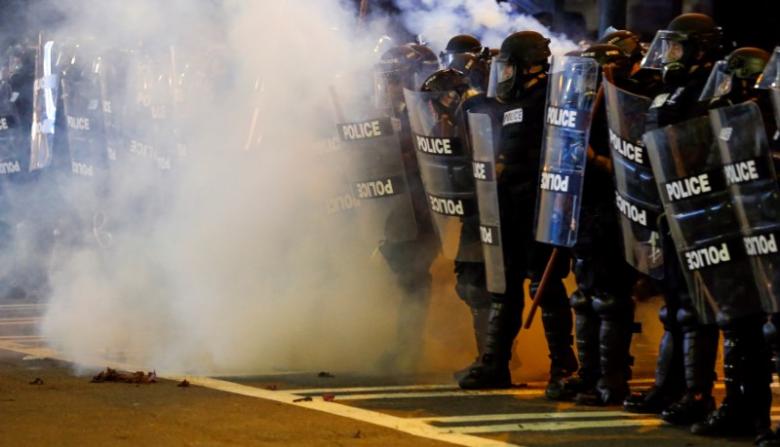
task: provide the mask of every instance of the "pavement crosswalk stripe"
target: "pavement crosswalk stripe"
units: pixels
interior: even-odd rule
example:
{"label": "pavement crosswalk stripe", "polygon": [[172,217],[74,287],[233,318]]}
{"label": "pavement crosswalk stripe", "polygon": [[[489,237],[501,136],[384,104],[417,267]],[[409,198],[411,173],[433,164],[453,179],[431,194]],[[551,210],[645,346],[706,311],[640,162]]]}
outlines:
{"label": "pavement crosswalk stripe", "polygon": [[[375,393],[399,391],[431,391],[435,390],[448,391],[456,391],[460,389],[455,383],[451,384],[408,385],[382,386],[346,387],[313,388],[307,389],[292,389],[287,391],[302,395],[315,395],[328,393],[337,395],[343,393],[347,394],[356,393]],[[529,382],[527,388],[514,388],[517,389],[541,389],[545,387],[548,382]],[[631,380],[632,385],[652,384],[654,379],[651,378]]]}
{"label": "pavement crosswalk stripe", "polygon": [[581,421],[563,421],[541,422],[517,424],[502,424],[479,426],[453,427],[446,428],[454,433],[473,434],[480,434],[514,432],[533,431],[559,431],[585,429],[610,428],[631,427],[655,427],[665,425],[665,422],[657,418],[630,418],[626,419],[604,420],[592,421],[594,420]]}
{"label": "pavement crosswalk stripe", "polygon": [[618,417],[622,418],[635,417],[646,417],[646,415],[641,415],[629,413],[621,411],[571,411],[569,412],[535,413],[486,414],[462,416],[436,417],[429,417],[417,418],[415,420],[432,423],[456,423],[479,422],[517,420],[560,419],[569,419],[603,418]]}
{"label": "pavement crosswalk stripe", "polygon": [[444,384],[440,385],[411,385],[364,387],[346,387],[342,388],[338,387],[326,388],[295,389],[287,390],[296,394],[303,395],[315,395],[328,393],[332,394],[347,393],[365,393],[367,392],[374,393],[382,391],[399,391],[452,390],[459,390],[458,386],[454,384]]}

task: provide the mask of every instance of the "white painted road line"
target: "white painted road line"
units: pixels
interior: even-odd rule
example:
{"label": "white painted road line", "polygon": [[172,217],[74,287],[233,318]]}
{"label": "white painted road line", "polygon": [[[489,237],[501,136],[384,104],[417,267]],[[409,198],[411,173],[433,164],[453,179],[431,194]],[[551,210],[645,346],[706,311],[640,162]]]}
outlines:
{"label": "white painted road line", "polygon": [[620,428],[623,427],[658,427],[667,424],[658,418],[635,418],[633,419],[601,420],[595,421],[591,420],[583,421],[562,421],[542,422],[518,424],[502,424],[482,426],[446,427],[454,433],[471,434],[505,433],[512,432],[535,431],[561,431],[587,429]]}
{"label": "white painted road line", "polygon": [[381,392],[404,391],[449,390],[459,390],[458,386],[454,384],[447,384],[443,385],[410,385],[388,386],[345,387],[341,388],[337,387],[325,388],[295,389],[285,390],[300,395],[338,394],[341,393],[372,393]]}
{"label": "white painted road line", "polygon": [[27,317],[23,318],[12,318],[0,319],[0,325],[11,325],[32,324],[36,323],[42,320],[40,318],[32,317]]}
{"label": "white painted road line", "polygon": [[[343,393],[347,394],[352,393],[375,393],[399,391],[432,391],[436,390],[447,391],[457,391],[461,389],[454,383],[452,384],[410,385],[384,386],[348,387],[313,388],[307,389],[294,389],[286,390],[302,395],[336,394],[337,395]],[[521,387],[510,389],[511,390],[543,389],[548,384],[545,382],[529,382],[527,387]],[[652,384],[655,380],[651,378],[649,379],[642,379],[632,380],[631,385],[640,386],[644,384]]]}
{"label": "white painted road line", "polygon": [[[188,380],[191,384],[215,390],[251,397],[259,398],[301,407],[376,425],[381,426],[416,436],[467,447],[523,447],[516,444],[492,440],[461,433],[453,433],[450,429],[444,430],[422,422],[345,405],[334,402],[329,402],[319,399],[306,402],[293,402],[301,397],[285,391],[272,391],[212,378],[161,374],[157,373],[159,378],[175,381]],[[0,348],[40,358],[49,358],[57,360],[68,361],[60,355],[48,349],[35,349],[25,348],[9,342],[0,343]],[[134,371],[140,368],[108,364],[122,370]]]}
{"label": "white painted road line", "polygon": [[526,420],[557,419],[577,419],[600,418],[609,418],[613,417],[624,418],[646,418],[647,415],[634,414],[621,411],[586,411],[557,412],[549,413],[521,413],[499,414],[486,414],[463,416],[437,417],[431,417],[415,418],[416,420],[426,422],[446,423],[447,424],[501,421],[515,420],[519,421]]}
{"label": "white painted road line", "polygon": [[518,446],[514,444],[477,437],[462,433],[456,433],[449,429],[444,430],[419,421],[385,414],[359,408],[321,400],[314,400],[306,402],[294,402],[299,396],[281,391],[271,391],[221,380],[203,377],[167,376],[160,377],[176,381],[187,379],[191,384],[225,392],[275,401],[294,405],[309,409],[385,427],[416,436],[463,446],[476,447],[501,447]]}

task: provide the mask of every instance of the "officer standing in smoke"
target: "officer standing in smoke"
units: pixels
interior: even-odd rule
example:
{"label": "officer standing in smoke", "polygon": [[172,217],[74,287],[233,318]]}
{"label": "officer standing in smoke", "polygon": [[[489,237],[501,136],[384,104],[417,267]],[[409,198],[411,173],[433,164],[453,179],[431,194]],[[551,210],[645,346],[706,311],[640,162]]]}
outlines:
{"label": "officer standing in smoke", "polygon": [[383,54],[375,72],[374,95],[375,106],[384,111],[398,123],[402,157],[417,227],[417,236],[414,240],[400,241],[386,240],[379,249],[397,279],[403,293],[398,324],[398,338],[396,347],[386,360],[389,364],[405,368],[413,367],[418,362],[422,346],[422,335],[424,328],[427,307],[430,300],[432,278],[429,270],[439,251],[439,247],[427,203],[413,144],[407,107],[403,94],[404,88],[417,89],[428,76],[438,69],[438,60],[433,52],[425,46],[411,43],[392,48]]}
{"label": "officer standing in smoke", "polygon": [[[580,404],[603,405],[621,402],[628,394],[632,360],[629,352],[633,325],[633,310],[632,289],[636,275],[624,261],[620,246],[613,243],[614,235],[618,233],[619,227],[614,205],[612,166],[609,148],[609,138],[602,90],[600,88],[593,104],[593,115],[589,141],[582,142],[580,158],[586,158],[585,175],[582,187],[579,214],[572,213],[571,219],[579,219],[576,244],[572,248],[574,272],[578,287],[569,300],[576,315],[575,324],[578,356],[580,365],[577,376],[564,382],[560,396],[549,396],[566,400],[574,398]],[[597,43],[582,52],[580,62],[584,63],[586,59],[594,59],[608,77],[623,79],[628,77],[631,66],[631,59],[617,46]],[[542,193],[542,198],[553,195]],[[581,76],[591,74],[586,71]]]}
{"label": "officer standing in smoke", "polygon": [[[484,351],[478,363],[458,382],[463,389],[504,388],[511,386],[509,364],[514,340],[521,327],[524,302],[523,284],[527,277],[531,280],[530,294],[535,295],[552,248],[534,241],[532,209],[536,201],[536,187],[539,176],[539,150],[541,146],[547,78],[550,57],[549,40],[535,32],[526,31],[512,34],[505,39],[491,69],[490,101],[474,110],[469,119],[475,152],[474,175],[478,185],[481,226],[480,233],[484,249],[489,288],[493,296]],[[577,363],[572,347],[572,318],[562,280],[568,273],[568,258],[560,255],[551,275],[541,306],[543,311],[542,318],[551,359],[551,376],[548,392],[557,392],[560,380],[576,372]],[[480,158],[476,158],[477,147],[482,149]],[[485,209],[492,204],[496,209]]]}
{"label": "officer standing in smoke", "polygon": [[[626,407],[631,411],[644,412],[661,412],[662,418],[672,424],[689,425],[703,420],[715,407],[712,391],[715,374],[714,369],[717,350],[718,330],[713,317],[707,314],[707,308],[696,306],[692,295],[697,293],[686,282],[668,225],[662,227],[664,262],[664,291],[665,305],[660,314],[667,334],[682,338],[681,342],[662,339],[662,344],[669,343],[680,347],[683,358],[684,376],[673,370],[674,362],[659,363],[659,367],[673,366],[668,370],[656,373],[656,377],[663,377],[663,382],[654,386],[649,393],[631,400]],[[703,113],[699,97],[714,63],[722,57],[721,32],[710,17],[702,14],[690,13],[679,16],[670,22],[668,29],[658,32],[642,64],[648,68],[662,69],[663,88],[651,102],[644,131],[650,131],[685,121]],[[667,215],[664,223],[673,217]],[[653,169],[654,175],[660,174]]]}
{"label": "officer standing in smoke", "polygon": [[[419,90],[405,89],[404,94],[409,113],[410,127],[425,192],[443,255],[455,262],[456,293],[468,305],[471,312],[478,353],[483,350],[489,307],[489,297],[485,288],[484,271],[477,228],[476,199],[473,180],[470,175],[470,147],[464,117],[464,109],[479,97],[464,74],[454,69],[444,69],[436,72],[426,79]],[[456,378],[464,373],[459,371]]]}
{"label": "officer standing in smoke", "polygon": [[[31,194],[31,188],[35,180],[29,173],[29,146],[32,115],[32,102],[34,75],[34,52],[30,46],[22,43],[17,43],[4,50],[3,59],[0,63],[0,205],[4,211],[0,228],[0,243],[9,259],[4,261],[7,267],[2,270],[0,297],[24,298],[30,287],[41,286],[44,281],[40,277],[39,266],[29,263],[19,266],[23,270],[14,267],[22,257],[16,256],[13,244],[23,235],[38,231],[35,218],[29,214],[35,203]],[[31,252],[38,252],[43,247],[35,246]]]}

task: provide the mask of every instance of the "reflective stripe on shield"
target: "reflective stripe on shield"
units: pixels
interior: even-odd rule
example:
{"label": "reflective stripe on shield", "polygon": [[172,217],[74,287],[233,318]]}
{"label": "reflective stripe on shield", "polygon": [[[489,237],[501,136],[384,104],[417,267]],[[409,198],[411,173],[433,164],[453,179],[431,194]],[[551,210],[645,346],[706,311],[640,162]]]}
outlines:
{"label": "reflective stripe on shield", "polygon": [[724,165],[724,171],[742,233],[742,241],[750,261],[761,296],[763,308],[767,313],[780,313],[780,252],[777,245],[780,240],[780,195],[765,129],[760,110],[755,103],[747,102],[742,104],[710,111],[713,129]]}
{"label": "reflective stripe on shield", "polygon": [[704,116],[648,132],[644,136],[656,181],[692,301],[702,322],[714,323],[716,318],[727,321],[762,312],[759,295],[730,196],[717,143],[714,140],[709,116]]}
{"label": "reflective stripe on shield", "polygon": [[535,235],[537,241],[558,246],[571,247],[576,244],[580,217],[580,211],[592,113],[598,82],[598,64],[594,59],[568,56],[553,59],[548,90],[537,205]]}
{"label": "reflective stripe on shield", "polygon": [[626,262],[639,271],[656,279],[663,279],[663,255],[660,234],[658,228],[658,218],[662,211],[662,207],[645,146],[642,140],[647,111],[651,102],[650,98],[634,94],[618,88],[607,80],[603,81],[609,132],[609,140],[614,170],[616,188],[615,201],[621,225],[624,253]]}
{"label": "reflective stripe on shield", "polygon": [[475,179],[478,202],[480,226],[480,236],[482,244],[486,273],[487,290],[493,293],[503,294],[506,290],[506,283],[500,220],[498,191],[496,179],[494,142],[491,116],[484,114],[468,113],[473,153],[473,174]]}
{"label": "reflective stripe on shield", "polygon": [[478,219],[475,188],[472,170],[472,162],[464,118],[459,108],[451,103],[444,104],[440,99],[449,97],[448,92],[416,92],[405,89],[404,94],[408,111],[413,143],[425,191],[445,257],[465,262],[482,262],[482,249],[478,234],[473,225]]}
{"label": "reflective stripe on shield", "polygon": [[352,191],[352,195],[361,201],[360,208],[361,218],[367,220],[364,230],[370,240],[396,242],[414,240],[417,236],[417,227],[398,136],[390,117],[379,117],[338,124],[337,129],[341,142],[341,146],[345,152]]}
{"label": "reflective stripe on shield", "polygon": [[52,161],[57,104],[59,91],[59,79],[56,65],[53,58],[54,42],[50,41],[44,42],[40,38],[36,58],[35,81],[33,97],[33,112],[30,169],[35,170],[46,168]]}

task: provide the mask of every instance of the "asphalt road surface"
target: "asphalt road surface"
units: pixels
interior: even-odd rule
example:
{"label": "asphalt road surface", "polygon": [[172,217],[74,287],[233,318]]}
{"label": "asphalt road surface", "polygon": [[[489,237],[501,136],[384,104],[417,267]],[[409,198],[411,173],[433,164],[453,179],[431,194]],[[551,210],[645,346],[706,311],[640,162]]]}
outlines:
{"label": "asphalt road surface", "polygon": [[[97,367],[82,366],[77,371],[35,335],[35,326],[44,306],[32,303],[0,304],[0,445],[10,445],[249,445],[378,445],[551,446],[724,446],[751,445],[751,439],[720,440],[692,436],[686,429],[668,426],[655,417],[627,414],[616,407],[594,408],[549,402],[543,398],[543,383],[532,383],[501,391],[467,392],[459,391],[449,375],[407,376],[367,376],[346,373],[330,374],[316,371],[235,377],[186,377],[191,386],[184,388],[175,386],[185,377],[161,375],[160,383],[144,385],[88,383]],[[634,380],[635,389],[649,386],[649,378]],[[773,419],[780,419],[780,405],[773,408]],[[30,385],[38,377],[44,384]]]}

